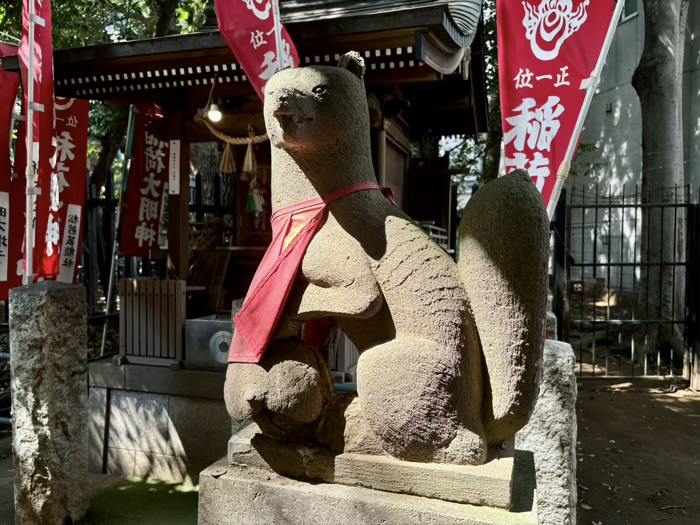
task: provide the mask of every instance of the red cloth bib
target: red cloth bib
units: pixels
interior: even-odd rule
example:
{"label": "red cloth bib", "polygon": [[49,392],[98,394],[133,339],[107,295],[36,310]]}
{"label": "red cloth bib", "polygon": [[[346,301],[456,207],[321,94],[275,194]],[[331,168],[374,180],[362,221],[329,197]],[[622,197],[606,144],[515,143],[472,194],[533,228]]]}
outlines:
{"label": "red cloth bib", "polygon": [[254,276],[242,308],[234,318],[235,328],[228,361],[243,363],[259,363],[271,339],[288,297],[308,246],[322,223],[328,203],[354,192],[369,190],[382,190],[394,202],[393,196],[390,190],[371,182],[352,185],[326,196],[313,199],[278,210],[271,218],[273,238]]}

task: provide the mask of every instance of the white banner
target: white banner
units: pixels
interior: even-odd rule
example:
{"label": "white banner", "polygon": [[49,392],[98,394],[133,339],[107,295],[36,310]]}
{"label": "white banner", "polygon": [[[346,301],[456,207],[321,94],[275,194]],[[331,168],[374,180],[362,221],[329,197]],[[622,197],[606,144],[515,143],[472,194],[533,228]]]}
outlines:
{"label": "white banner", "polygon": [[169,159],[169,195],[178,195],[180,192],[180,144],[181,144],[179,140],[170,140]]}
{"label": "white banner", "polygon": [[79,252],[78,254],[80,226],[82,207],[75,204],[69,204],[64,229],[62,246],[60,254],[60,270],[57,281],[66,283],[73,284],[75,275],[76,265],[80,258]]}
{"label": "white banner", "polygon": [[6,282],[8,279],[9,255],[9,245],[8,241],[9,235],[10,200],[8,192],[0,192],[0,281]]}

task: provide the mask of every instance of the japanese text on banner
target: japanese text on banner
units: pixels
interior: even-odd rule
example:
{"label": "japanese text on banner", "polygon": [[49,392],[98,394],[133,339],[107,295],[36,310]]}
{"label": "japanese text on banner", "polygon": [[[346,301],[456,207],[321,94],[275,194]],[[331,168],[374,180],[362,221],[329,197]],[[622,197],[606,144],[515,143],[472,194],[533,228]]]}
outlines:
{"label": "japanese text on banner", "polygon": [[160,140],[149,128],[154,119],[163,118],[156,105],[143,105],[138,108],[136,120],[133,150],[133,158],[129,175],[120,241],[120,247],[123,255],[149,257],[152,250],[159,247],[159,243],[162,205],[167,186],[169,155],[169,141]]}
{"label": "japanese text on banner", "polygon": [[547,204],[554,188],[556,176],[572,140],[578,142],[578,136],[574,137],[576,123],[583,107],[587,87],[601,52],[614,8],[614,0],[524,0],[520,2],[497,0],[497,10],[500,86],[506,173],[521,168],[527,170]]}
{"label": "japanese text on banner", "polygon": [[[275,21],[273,3],[278,0],[216,0],[217,18],[220,32],[260,97],[264,100],[264,86],[276,71],[289,67],[296,67],[300,64],[297,51],[287,31],[279,21]],[[276,30],[279,30],[279,57]]]}

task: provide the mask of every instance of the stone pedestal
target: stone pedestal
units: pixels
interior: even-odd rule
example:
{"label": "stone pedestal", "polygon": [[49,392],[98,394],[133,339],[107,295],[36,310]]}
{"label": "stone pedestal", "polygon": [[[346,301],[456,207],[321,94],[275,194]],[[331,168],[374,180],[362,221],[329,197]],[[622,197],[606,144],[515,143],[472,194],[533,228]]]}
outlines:
{"label": "stone pedestal", "polygon": [[15,501],[16,523],[20,525],[62,525],[76,522],[84,517],[88,508],[87,393],[87,329],[85,288],[54,282],[43,282],[10,291],[10,335],[12,383],[13,439],[15,474]]}
{"label": "stone pedestal", "polygon": [[543,375],[536,406],[530,421],[516,436],[516,449],[531,451],[534,455],[537,477],[538,515],[539,525],[576,525],[576,482],[576,409],[577,389],[575,372],[576,362],[573,350],[569,344],[561,342],[548,340],[545,344],[544,354]]}
{"label": "stone pedestal", "polygon": [[[572,525],[576,524],[576,417],[575,408],[577,393],[575,371],[575,357],[570,345],[556,341],[545,341],[543,377],[535,410],[529,423],[516,436],[513,475],[513,503],[510,512],[496,508],[463,504],[414,495],[392,493],[390,487],[383,490],[331,483],[309,483],[278,475],[268,466],[272,457],[260,461],[246,433],[251,427],[238,433],[229,443],[229,455],[202,472],[200,476],[199,525],[265,524],[318,525],[343,523],[364,524],[406,524],[415,523],[469,525],[511,524]],[[341,461],[337,469],[332,459],[326,470],[334,476],[345,476],[347,469],[340,454]],[[318,455],[309,456],[306,450],[307,466],[319,462]],[[387,476],[401,484],[407,477],[402,470],[398,476]],[[433,487],[443,484],[432,478]],[[536,468],[536,498],[533,475]],[[409,483],[414,492],[419,485]]]}
{"label": "stone pedestal", "polygon": [[411,462],[383,456],[351,453],[336,454],[323,447],[307,444],[282,442],[259,434],[260,430],[256,424],[251,424],[232,437],[229,442],[228,465],[243,465],[264,470],[271,470],[289,478],[302,479],[367,488],[446,501],[505,509],[509,509],[514,505],[513,480],[515,475],[527,475],[527,471],[516,473],[513,440],[490,449],[487,463],[480,466]]}
{"label": "stone pedestal", "polygon": [[320,525],[341,523],[364,524],[406,524],[413,523],[469,525],[536,525],[534,460],[531,452],[513,451],[513,441],[489,452],[490,460],[483,466],[465,466],[415,463],[387,457],[348,453],[334,454],[326,449],[308,444],[287,444],[262,436],[257,425],[251,424],[230,438],[228,456],[200,473],[199,525],[279,524]]}
{"label": "stone pedestal", "polygon": [[200,473],[199,525],[327,525],[342,524],[365,525],[375,524],[394,525],[420,524],[433,525],[538,525],[534,505],[534,487],[532,455],[516,452],[516,474],[514,478],[514,503],[511,511],[456,503],[416,496],[337,484],[304,482],[280,476],[269,469],[230,465],[226,457]]}

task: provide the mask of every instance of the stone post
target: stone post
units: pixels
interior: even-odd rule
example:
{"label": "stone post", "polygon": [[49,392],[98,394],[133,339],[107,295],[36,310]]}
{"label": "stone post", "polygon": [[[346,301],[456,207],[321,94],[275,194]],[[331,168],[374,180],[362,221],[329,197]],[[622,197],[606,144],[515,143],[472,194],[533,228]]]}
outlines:
{"label": "stone post", "polygon": [[47,281],[10,290],[10,337],[12,382],[13,442],[15,477],[15,509],[17,525],[62,525],[75,523],[84,517],[88,509],[87,398],[87,339],[86,294],[83,287]]}
{"label": "stone post", "polygon": [[576,413],[577,388],[575,371],[576,361],[574,351],[568,343],[547,340],[544,347],[543,370],[540,390],[534,412],[528,423],[516,436],[516,449],[524,450],[533,452],[537,479],[537,493],[538,521],[539,525],[576,525],[577,486],[576,481],[576,438],[577,434]]}

